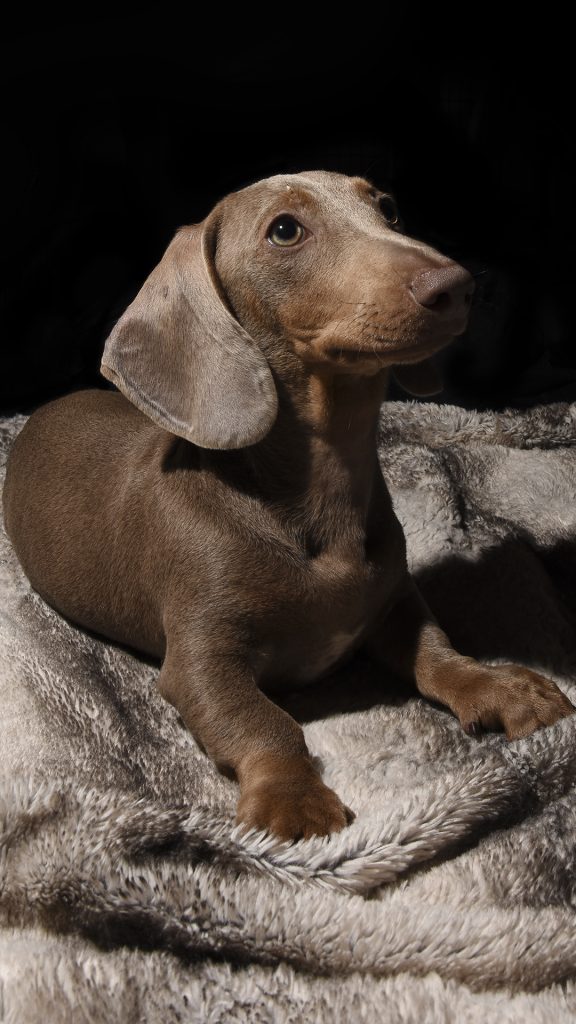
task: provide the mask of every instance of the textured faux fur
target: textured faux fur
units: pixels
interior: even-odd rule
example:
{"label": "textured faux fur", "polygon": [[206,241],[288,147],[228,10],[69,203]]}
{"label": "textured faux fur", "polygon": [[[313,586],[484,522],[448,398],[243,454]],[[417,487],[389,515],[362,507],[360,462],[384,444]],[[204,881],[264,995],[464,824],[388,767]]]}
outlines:
{"label": "textured faux fur", "polygon": [[[576,715],[511,745],[501,733],[469,739],[452,716],[376,673],[362,659],[316,687],[289,695],[284,705],[305,724],[307,744],[323,763],[325,780],[358,815],[352,826],[334,837],[286,845],[256,833],[242,839],[233,828],[236,784],[220,775],[155,688],[156,667],[67,623],[31,590],[4,535],[0,553],[0,865],[0,1020],[14,1024],[224,1022],[403,1022],[572,1022],[576,1014],[576,790]],[[515,660],[547,673],[576,701],[576,404],[497,414],[410,402],[384,405],[381,420],[381,459],[397,511],[406,531],[411,569],[456,648],[490,662]],[[0,424],[3,459],[24,418],[18,417]]]}

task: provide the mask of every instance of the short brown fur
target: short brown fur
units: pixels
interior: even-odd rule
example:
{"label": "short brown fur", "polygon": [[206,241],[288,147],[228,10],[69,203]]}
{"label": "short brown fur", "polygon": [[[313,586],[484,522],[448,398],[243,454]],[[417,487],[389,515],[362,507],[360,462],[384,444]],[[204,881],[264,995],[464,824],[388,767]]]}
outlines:
{"label": "short brown fur", "polygon": [[[325,171],[269,178],[223,198],[202,224],[181,230],[107,341],[102,370],[124,393],[86,390],[49,403],[30,416],[9,457],[4,495],[5,525],[32,586],[53,606],[79,624],[162,659],[158,685],[211,758],[240,781],[238,820],[290,839],[340,830],[354,815],[318,777],[299,725],[267,696],[290,684],[314,682],[362,645],[385,667],[414,682],[420,693],[449,707],[466,730],[504,728],[509,739],[524,736],[575,711],[554,682],[518,666],[487,667],[455,651],[408,573],[405,540],[377,461],[376,427],[390,372],[413,394],[438,390],[438,375],[429,357],[464,329],[470,292],[465,273],[440,254],[394,229],[378,209],[378,191],[367,181]],[[416,300],[418,275],[428,283],[438,269],[461,283],[443,302]],[[296,219],[308,234],[285,249],[269,239],[271,224],[279,214]]]}

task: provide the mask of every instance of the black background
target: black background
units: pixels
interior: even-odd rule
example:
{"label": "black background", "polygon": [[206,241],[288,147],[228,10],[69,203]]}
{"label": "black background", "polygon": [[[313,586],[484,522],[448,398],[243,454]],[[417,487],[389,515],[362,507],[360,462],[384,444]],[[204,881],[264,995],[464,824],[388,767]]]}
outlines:
{"label": "black background", "polygon": [[429,8],[428,21],[417,6],[405,10],[346,8],[336,37],[310,29],[304,8],[273,8],[250,29],[217,10],[202,30],[157,6],[121,17],[22,18],[5,36],[3,63],[3,253],[1,319],[2,367],[0,401],[3,411],[28,410],[54,396],[81,387],[106,385],[97,371],[105,336],[162,253],[177,226],[203,219],[215,201],[228,192],[272,173],[322,168],[363,175],[395,193],[407,230],[463,262],[477,277],[478,287],[471,327],[442,357],[446,389],[436,400],[476,408],[524,407],[542,402],[576,400],[576,354],[573,325],[573,134],[571,61],[562,57],[563,28],[549,10],[528,36],[502,39],[498,16],[464,9]]}

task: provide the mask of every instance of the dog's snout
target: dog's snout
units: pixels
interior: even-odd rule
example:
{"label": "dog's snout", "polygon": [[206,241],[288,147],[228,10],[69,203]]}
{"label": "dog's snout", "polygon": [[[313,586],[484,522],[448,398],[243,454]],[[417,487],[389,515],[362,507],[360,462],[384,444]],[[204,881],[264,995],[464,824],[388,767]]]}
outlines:
{"label": "dog's snout", "polygon": [[475,287],[475,283],[469,272],[459,265],[454,264],[447,266],[426,270],[417,274],[410,285],[410,289],[414,297],[419,304],[443,317],[453,317],[467,313]]}

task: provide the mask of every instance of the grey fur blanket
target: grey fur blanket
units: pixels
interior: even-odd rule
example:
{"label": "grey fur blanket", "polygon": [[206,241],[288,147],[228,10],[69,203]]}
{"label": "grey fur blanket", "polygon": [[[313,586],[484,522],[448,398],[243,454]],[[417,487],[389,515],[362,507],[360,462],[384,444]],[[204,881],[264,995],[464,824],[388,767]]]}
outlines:
{"label": "grey fur blanket", "polygon": [[[227,1022],[528,1022],[573,1021],[576,1016],[576,715],[513,744],[497,733],[469,739],[449,712],[399,688],[361,660],[314,688],[288,695],[284,706],[304,722],[307,742],[324,766],[324,778],[358,814],[353,825],[334,837],[286,845],[259,834],[241,838],[232,827],[237,785],[219,774],[154,688],[157,667],[70,625],[32,592],[3,533],[0,552],[0,924],[0,1020],[13,1024]],[[406,530],[411,568],[455,647],[489,662],[515,660],[545,672],[576,700],[576,405],[559,404],[523,412],[471,414],[455,407],[412,402],[386,404],[381,417],[381,458],[397,512]],[[0,422],[3,458],[24,417]]]}

